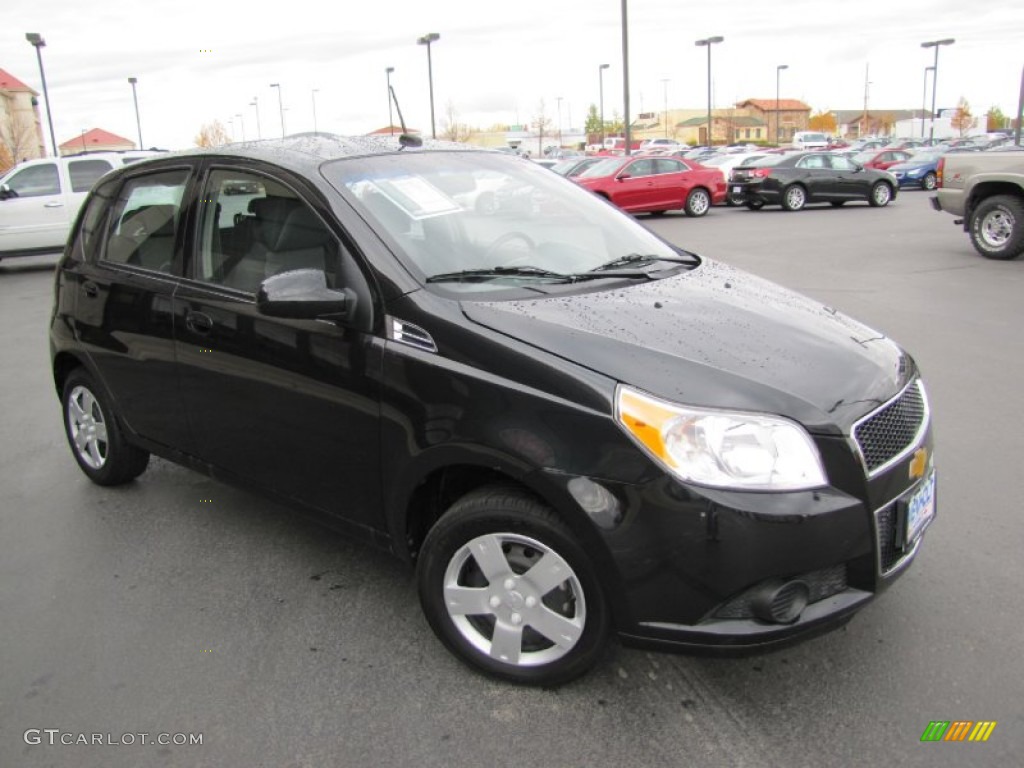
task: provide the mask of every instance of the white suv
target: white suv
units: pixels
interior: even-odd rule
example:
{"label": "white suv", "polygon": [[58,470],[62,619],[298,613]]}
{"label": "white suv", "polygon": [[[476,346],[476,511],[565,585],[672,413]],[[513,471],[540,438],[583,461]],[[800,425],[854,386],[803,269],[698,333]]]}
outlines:
{"label": "white suv", "polygon": [[830,146],[829,137],[825,133],[804,131],[799,131],[793,134],[792,146],[797,149],[809,150],[812,149],[826,149]]}
{"label": "white suv", "polygon": [[87,193],[98,179],[114,168],[157,154],[152,151],[94,153],[26,161],[10,169],[0,180],[0,258],[55,252],[63,249],[71,226]]}

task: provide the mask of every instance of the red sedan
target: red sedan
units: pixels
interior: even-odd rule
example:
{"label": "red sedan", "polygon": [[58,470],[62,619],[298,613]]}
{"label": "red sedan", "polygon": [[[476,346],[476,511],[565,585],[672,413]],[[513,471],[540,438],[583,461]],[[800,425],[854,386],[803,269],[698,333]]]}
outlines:
{"label": "red sedan", "polygon": [[907,161],[913,156],[911,152],[899,149],[887,149],[876,149],[864,151],[856,154],[852,159],[856,162],[865,167],[881,170],[887,170],[890,166]]}
{"label": "red sedan", "polygon": [[591,167],[574,179],[578,184],[604,197],[625,211],[661,214],[668,210],[682,209],[689,216],[704,216],[712,205],[723,202],[726,196],[726,184],[721,171],[704,167],[695,162],[672,157],[644,157],[610,158]]}

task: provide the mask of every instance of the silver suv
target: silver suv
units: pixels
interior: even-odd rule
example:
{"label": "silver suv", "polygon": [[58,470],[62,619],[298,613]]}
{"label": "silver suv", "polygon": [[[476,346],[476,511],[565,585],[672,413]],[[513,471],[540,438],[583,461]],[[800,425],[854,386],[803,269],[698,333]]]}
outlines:
{"label": "silver suv", "polygon": [[152,151],[94,153],[55,158],[48,158],[26,161],[9,170],[0,180],[0,258],[55,252],[63,249],[71,226],[86,195],[96,181],[110,170],[156,154]]}

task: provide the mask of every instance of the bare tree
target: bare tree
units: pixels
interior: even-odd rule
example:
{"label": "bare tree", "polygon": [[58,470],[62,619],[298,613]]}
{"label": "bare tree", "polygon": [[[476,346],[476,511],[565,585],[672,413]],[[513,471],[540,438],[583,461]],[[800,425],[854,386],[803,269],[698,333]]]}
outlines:
{"label": "bare tree", "polygon": [[11,109],[4,111],[0,126],[0,173],[26,157],[30,155],[34,157],[36,153],[32,149],[37,140],[33,124],[22,115]]}
{"label": "bare tree", "polygon": [[231,139],[225,127],[218,119],[210,123],[204,124],[201,128],[199,133],[194,140],[197,147],[212,147],[219,146],[230,143]]}
{"label": "bare tree", "polygon": [[442,132],[441,137],[446,140],[456,142],[465,142],[470,138],[473,132],[471,128],[467,125],[458,121],[459,116],[457,111],[454,106],[453,102],[448,100],[445,111],[445,126]]}
{"label": "bare tree", "polygon": [[538,134],[538,155],[543,156],[543,141],[545,134],[552,126],[552,121],[546,114],[546,106],[543,99],[538,103],[537,112],[532,121],[532,125]]}

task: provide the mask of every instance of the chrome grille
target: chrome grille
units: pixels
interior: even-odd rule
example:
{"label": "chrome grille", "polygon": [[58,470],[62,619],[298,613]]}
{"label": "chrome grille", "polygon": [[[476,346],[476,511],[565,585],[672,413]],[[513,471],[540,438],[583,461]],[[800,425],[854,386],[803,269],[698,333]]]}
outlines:
{"label": "chrome grille", "polygon": [[927,422],[928,408],[922,384],[918,379],[905,389],[901,395],[855,425],[853,435],[869,475],[875,473],[900,457],[916,444]]}

